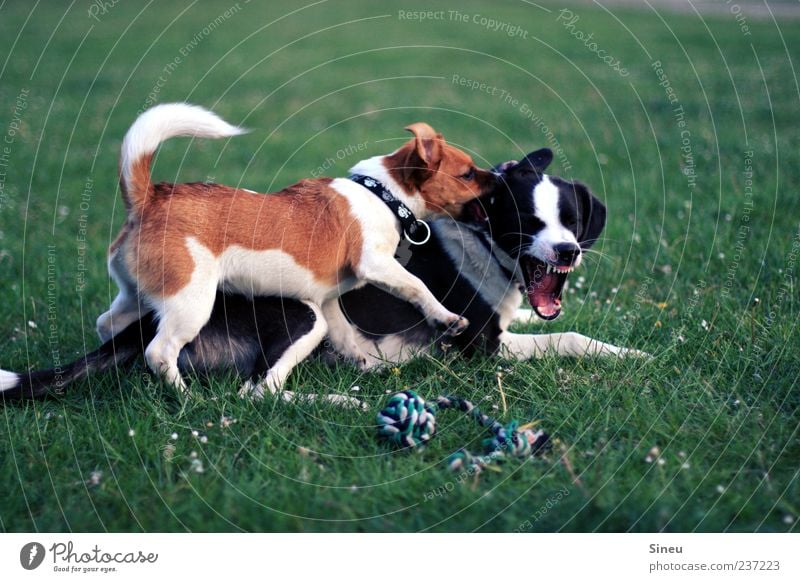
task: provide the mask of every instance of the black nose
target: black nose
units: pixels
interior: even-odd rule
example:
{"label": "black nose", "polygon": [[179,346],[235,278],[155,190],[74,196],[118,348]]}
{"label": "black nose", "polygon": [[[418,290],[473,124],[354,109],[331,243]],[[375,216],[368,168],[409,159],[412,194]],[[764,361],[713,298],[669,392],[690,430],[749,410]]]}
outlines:
{"label": "black nose", "polygon": [[578,245],[571,243],[564,243],[553,246],[557,256],[557,264],[560,266],[571,266],[577,259],[581,253],[581,249]]}

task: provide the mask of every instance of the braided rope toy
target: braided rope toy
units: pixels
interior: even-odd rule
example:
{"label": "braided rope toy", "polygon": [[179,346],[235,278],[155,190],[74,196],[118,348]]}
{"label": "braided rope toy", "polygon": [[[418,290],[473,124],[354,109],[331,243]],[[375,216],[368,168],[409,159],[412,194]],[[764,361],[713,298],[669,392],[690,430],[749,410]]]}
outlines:
{"label": "braided rope toy", "polygon": [[550,439],[543,430],[534,431],[531,427],[519,427],[517,422],[513,421],[506,426],[483,413],[471,401],[455,396],[438,396],[433,406],[412,390],[405,390],[392,396],[385,407],[377,415],[377,435],[379,440],[397,448],[409,448],[422,447],[429,442],[436,432],[436,410],[457,409],[469,415],[482,426],[488,428],[490,436],[482,440],[484,455],[474,455],[462,448],[450,456],[447,461],[449,468],[454,471],[464,468],[471,468],[478,471],[489,466],[493,462],[508,457],[524,458],[542,451]]}

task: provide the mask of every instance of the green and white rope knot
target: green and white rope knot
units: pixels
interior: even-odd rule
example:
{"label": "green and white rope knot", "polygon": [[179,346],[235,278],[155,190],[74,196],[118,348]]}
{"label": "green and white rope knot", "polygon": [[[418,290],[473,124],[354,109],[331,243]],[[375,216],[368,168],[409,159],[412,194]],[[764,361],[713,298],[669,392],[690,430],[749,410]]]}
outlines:
{"label": "green and white rope knot", "polygon": [[377,415],[378,431],[378,438],[400,448],[422,446],[431,439],[436,430],[435,419],[435,412],[425,400],[414,392],[407,390],[393,395],[387,404]]}
{"label": "green and white rope knot", "polygon": [[399,448],[423,447],[436,433],[436,410],[457,409],[467,414],[489,430],[490,436],[482,441],[484,455],[473,455],[462,448],[448,458],[448,466],[455,471],[465,467],[483,468],[495,461],[507,457],[515,457],[524,458],[541,451],[550,438],[543,430],[534,431],[530,427],[520,431],[517,421],[513,421],[506,426],[483,413],[468,400],[455,396],[441,396],[436,399],[435,408],[412,390],[406,390],[392,396],[386,406],[377,414],[378,432],[379,439]]}

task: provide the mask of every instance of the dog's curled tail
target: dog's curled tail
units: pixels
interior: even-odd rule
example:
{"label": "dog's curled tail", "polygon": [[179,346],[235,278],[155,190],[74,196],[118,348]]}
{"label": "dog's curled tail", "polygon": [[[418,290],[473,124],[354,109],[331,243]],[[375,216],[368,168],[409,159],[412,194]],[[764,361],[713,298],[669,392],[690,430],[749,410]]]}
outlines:
{"label": "dog's curled tail", "polygon": [[122,144],[120,162],[120,183],[127,208],[139,214],[152,187],[150,179],[152,157],[161,142],[173,137],[226,138],[246,133],[246,129],[230,125],[215,114],[201,107],[183,103],[169,103],[155,106],[142,113],[135,121],[126,134]]}

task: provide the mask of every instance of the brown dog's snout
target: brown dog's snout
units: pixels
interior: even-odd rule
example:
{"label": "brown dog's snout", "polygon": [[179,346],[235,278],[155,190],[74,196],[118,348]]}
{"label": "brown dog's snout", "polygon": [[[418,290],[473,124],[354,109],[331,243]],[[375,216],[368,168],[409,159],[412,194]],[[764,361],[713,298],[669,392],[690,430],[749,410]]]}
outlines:
{"label": "brown dog's snout", "polygon": [[496,173],[486,170],[476,170],[476,181],[479,187],[481,194],[485,194],[489,192],[497,186],[499,182],[499,177]]}

